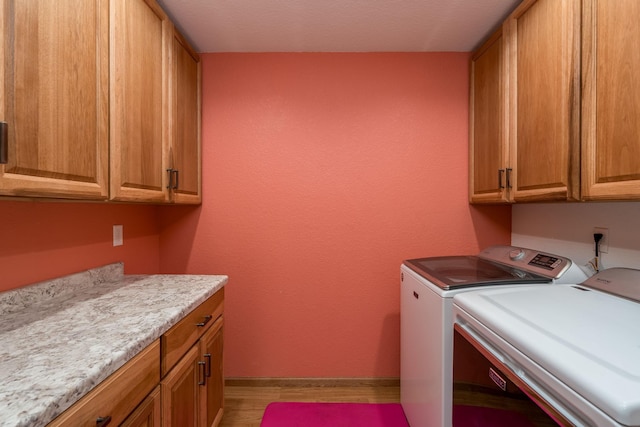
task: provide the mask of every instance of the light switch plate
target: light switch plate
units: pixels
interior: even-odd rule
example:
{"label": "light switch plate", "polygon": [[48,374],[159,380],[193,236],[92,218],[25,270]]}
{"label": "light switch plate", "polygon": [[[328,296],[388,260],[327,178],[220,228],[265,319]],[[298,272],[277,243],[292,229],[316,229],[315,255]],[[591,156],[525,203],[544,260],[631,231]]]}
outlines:
{"label": "light switch plate", "polygon": [[123,225],[113,225],[113,246],[119,246],[123,245]]}

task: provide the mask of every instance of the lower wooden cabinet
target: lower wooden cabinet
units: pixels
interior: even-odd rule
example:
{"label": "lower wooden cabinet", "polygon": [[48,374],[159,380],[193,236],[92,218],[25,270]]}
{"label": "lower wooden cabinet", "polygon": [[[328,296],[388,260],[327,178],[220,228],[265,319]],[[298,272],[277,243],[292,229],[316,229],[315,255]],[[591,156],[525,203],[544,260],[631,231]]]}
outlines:
{"label": "lower wooden cabinet", "polygon": [[188,314],[158,339],[133,358],[50,423],[48,427],[93,427],[108,426],[141,427],[216,427],[220,424],[223,413],[224,381],[222,367],[223,345],[223,317],[224,287]]}
{"label": "lower wooden cabinet", "polygon": [[193,346],[186,354],[161,382],[163,415],[163,423],[164,427],[173,426],[177,427],[182,426],[197,426],[198,414],[198,390],[200,379],[199,351],[197,346]]}
{"label": "lower wooden cabinet", "polygon": [[161,427],[161,390],[159,384],[126,420],[119,427]]}
{"label": "lower wooden cabinet", "polygon": [[160,380],[159,368],[160,364],[160,350],[159,339],[150,345],[96,387],[53,421],[49,426],[71,426],[76,427],[81,426],[94,427],[107,424],[108,419],[110,425],[115,426],[120,425],[157,385]]}
{"label": "lower wooden cabinet", "polygon": [[223,412],[223,391],[222,358],[223,339],[222,334],[223,318],[219,317],[211,327],[205,332],[197,343],[191,347],[175,366],[161,381],[163,416],[163,427],[214,427],[220,424]]}
{"label": "lower wooden cabinet", "polygon": [[200,427],[214,427],[219,425],[221,421],[223,413],[223,386],[224,382],[223,373],[223,320],[221,316],[202,337],[199,344],[200,350],[200,354],[203,358],[205,362],[205,383],[200,391]]}

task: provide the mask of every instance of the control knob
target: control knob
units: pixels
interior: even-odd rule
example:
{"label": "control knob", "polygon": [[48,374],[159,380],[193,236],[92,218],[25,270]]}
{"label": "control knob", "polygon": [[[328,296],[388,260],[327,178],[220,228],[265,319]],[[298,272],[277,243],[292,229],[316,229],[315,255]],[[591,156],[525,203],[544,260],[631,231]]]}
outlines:
{"label": "control knob", "polygon": [[509,256],[511,260],[516,261],[521,260],[525,255],[526,254],[524,250],[522,249],[514,249],[509,252]]}

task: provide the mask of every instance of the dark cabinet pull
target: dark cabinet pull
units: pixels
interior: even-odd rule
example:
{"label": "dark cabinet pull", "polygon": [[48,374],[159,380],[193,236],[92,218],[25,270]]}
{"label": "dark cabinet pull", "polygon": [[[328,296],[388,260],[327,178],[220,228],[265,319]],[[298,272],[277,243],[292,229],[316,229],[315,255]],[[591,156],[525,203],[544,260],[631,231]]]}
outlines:
{"label": "dark cabinet pull", "polygon": [[511,178],[512,168],[507,168],[506,171],[506,186],[509,190],[510,189],[512,188],[511,183]]}
{"label": "dark cabinet pull", "polygon": [[204,353],[204,357],[208,360],[207,361],[205,372],[205,376],[210,378],[211,374],[211,359],[212,355],[209,353],[205,354]]}
{"label": "dark cabinet pull", "polygon": [[505,171],[504,169],[499,169],[498,172],[498,187],[499,189],[503,189],[505,188],[503,184],[503,175]]}
{"label": "dark cabinet pull", "polygon": [[98,417],[96,420],[96,427],[106,427],[111,421],[111,416],[107,416],[105,417]]}
{"label": "dark cabinet pull", "polygon": [[196,326],[201,327],[205,326],[212,318],[212,316],[211,315],[208,315],[204,316],[204,321],[196,324]]}
{"label": "dark cabinet pull", "polygon": [[[203,361],[198,361],[199,369],[199,378],[198,385],[205,385],[206,383],[205,366],[205,362]],[[202,380],[199,379],[202,378]]]}
{"label": "dark cabinet pull", "polygon": [[8,126],[7,122],[0,121],[0,164],[6,164],[8,161]]}
{"label": "dark cabinet pull", "polygon": [[174,169],[173,171],[175,175],[175,177],[173,189],[176,190],[178,189],[179,183],[179,171]]}
{"label": "dark cabinet pull", "polygon": [[168,174],[168,185],[165,187],[169,190],[173,188],[173,169],[169,168],[170,169],[166,169],[166,171]]}

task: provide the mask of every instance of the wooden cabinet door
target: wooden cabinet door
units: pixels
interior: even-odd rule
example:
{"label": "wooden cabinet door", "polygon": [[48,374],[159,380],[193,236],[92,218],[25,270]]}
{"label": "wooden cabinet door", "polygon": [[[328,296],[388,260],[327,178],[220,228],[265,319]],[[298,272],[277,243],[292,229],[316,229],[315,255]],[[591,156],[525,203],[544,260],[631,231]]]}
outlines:
{"label": "wooden cabinet door", "polygon": [[220,424],[223,413],[223,392],[224,384],[222,359],[223,351],[223,319],[221,316],[203,336],[200,341],[201,358],[205,361],[205,374],[206,378],[204,387],[200,389],[200,427],[216,427]]}
{"label": "wooden cabinet door", "polygon": [[86,199],[106,199],[108,195],[108,42],[108,0],[27,1],[15,0],[4,0],[0,6],[0,83],[0,119],[8,123],[8,163],[0,166],[0,195],[33,196]]}
{"label": "wooden cabinet door", "polygon": [[509,136],[510,140],[513,195],[514,201],[559,200],[579,200],[580,156],[580,34],[580,0],[525,0],[512,14],[506,22],[506,27],[509,50],[510,89]]}
{"label": "wooden cabinet door", "polygon": [[136,409],[119,427],[161,427],[161,397],[160,386],[158,385],[142,403]]}
{"label": "wooden cabinet door", "polygon": [[154,0],[111,0],[111,53],[110,84],[111,88],[110,121],[111,143],[110,147],[111,199],[118,200],[163,202],[167,199],[167,159],[169,128],[168,123],[168,90],[169,68],[168,61],[172,27],[168,17]]}
{"label": "wooden cabinet door", "polygon": [[200,383],[204,381],[204,369],[200,363],[200,358],[199,345],[194,345],[161,382],[163,423],[164,427],[198,427],[199,403],[199,393]]}
{"label": "wooden cabinet door", "polygon": [[506,61],[503,35],[501,28],[474,53],[471,60],[470,77],[470,199],[471,203],[491,202],[508,202],[507,174],[508,170],[508,145],[505,115],[507,102],[506,93]]}
{"label": "wooden cabinet door", "polygon": [[583,198],[587,200],[606,199],[640,199],[640,81],[637,76],[637,71],[640,66],[640,3],[635,0],[604,1],[600,0],[583,0],[583,82],[582,129],[583,147],[582,186]]}
{"label": "wooden cabinet door", "polygon": [[170,155],[170,168],[175,171],[172,177],[172,200],[177,203],[201,203],[201,68],[200,57],[189,45],[177,30],[174,30],[173,45],[173,82],[172,121],[173,128]]}

